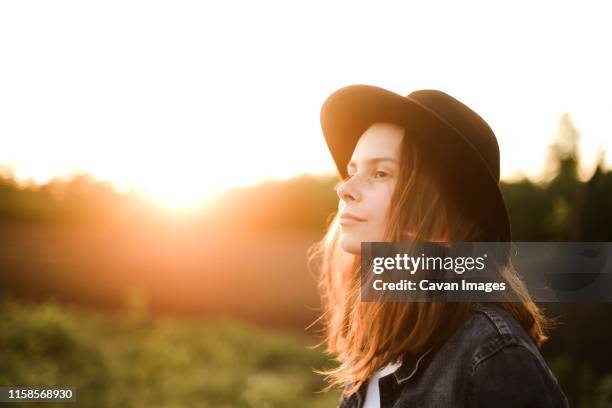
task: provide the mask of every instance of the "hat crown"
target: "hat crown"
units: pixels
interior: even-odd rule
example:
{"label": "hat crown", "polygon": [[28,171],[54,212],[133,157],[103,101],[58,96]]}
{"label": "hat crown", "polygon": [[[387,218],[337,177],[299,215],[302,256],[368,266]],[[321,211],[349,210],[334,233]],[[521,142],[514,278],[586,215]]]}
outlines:
{"label": "hat crown", "polygon": [[421,105],[444,121],[448,125],[457,130],[461,135],[474,149],[478,153],[494,179],[499,183],[500,177],[500,155],[498,143],[494,133],[491,128],[485,120],[470,108],[455,98],[439,90],[427,89],[415,91],[406,96]]}

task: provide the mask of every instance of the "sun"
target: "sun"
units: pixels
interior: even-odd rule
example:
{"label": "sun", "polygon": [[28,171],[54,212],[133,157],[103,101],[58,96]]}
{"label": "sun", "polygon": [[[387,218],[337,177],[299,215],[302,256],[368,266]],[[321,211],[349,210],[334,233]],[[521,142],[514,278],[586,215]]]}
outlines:
{"label": "sun", "polygon": [[166,185],[161,184],[153,187],[141,188],[139,193],[154,205],[164,210],[176,213],[190,212],[201,208],[208,203],[217,191],[212,189],[210,190],[199,188],[196,190],[192,185],[183,185],[179,183],[171,183]]}
{"label": "sun", "polygon": [[197,172],[182,174],[178,172],[161,172],[149,171],[148,174],[138,177],[132,177],[129,183],[129,188],[147,201],[153,206],[167,212],[176,213],[186,213],[201,209],[215,197],[224,187],[210,180],[203,179],[199,177]]}

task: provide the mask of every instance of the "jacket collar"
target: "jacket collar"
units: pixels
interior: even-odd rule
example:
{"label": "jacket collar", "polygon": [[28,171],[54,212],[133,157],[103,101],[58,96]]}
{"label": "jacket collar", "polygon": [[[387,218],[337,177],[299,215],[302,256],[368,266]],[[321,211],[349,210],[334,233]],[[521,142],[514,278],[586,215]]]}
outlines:
{"label": "jacket collar", "polygon": [[400,384],[408,380],[414,376],[420,367],[425,363],[421,361],[435,348],[433,346],[426,351],[420,355],[417,359],[411,358],[406,354],[402,360],[402,364],[400,366],[393,374],[397,383]]}
{"label": "jacket collar", "polygon": [[[401,366],[394,372],[382,378],[386,378],[393,375],[397,383],[400,384],[412,378],[416,373],[419,367],[424,364],[423,360],[427,355],[431,353],[434,347],[432,347],[420,355],[418,359],[415,360],[410,358],[408,354],[403,355]],[[370,379],[367,379],[361,386],[350,398],[341,400],[340,408],[348,407],[349,408],[362,407],[363,403],[365,400],[367,388]]]}
{"label": "jacket collar", "polygon": [[[407,352],[403,357],[401,366],[393,373],[394,377],[398,384],[400,384],[408,380],[414,376],[417,372],[420,366],[422,366],[426,363],[423,361],[428,354],[434,354],[431,352],[438,347],[434,345],[427,350],[423,353],[416,359],[412,358]],[[486,310],[488,305],[487,305],[478,302],[471,306],[477,310]]]}

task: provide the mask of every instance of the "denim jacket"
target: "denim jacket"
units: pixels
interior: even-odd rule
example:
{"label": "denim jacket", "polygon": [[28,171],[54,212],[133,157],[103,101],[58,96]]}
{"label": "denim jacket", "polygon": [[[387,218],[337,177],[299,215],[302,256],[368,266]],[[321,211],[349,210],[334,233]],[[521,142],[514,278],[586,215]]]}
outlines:
{"label": "denim jacket", "polygon": [[[381,408],[438,407],[569,407],[568,401],[535,344],[518,322],[506,311],[494,303],[477,303],[462,326],[435,351],[425,353],[415,360],[404,359],[401,366],[394,372],[379,379]],[[338,408],[360,408],[364,401],[368,383],[366,381],[351,398],[341,397]]]}

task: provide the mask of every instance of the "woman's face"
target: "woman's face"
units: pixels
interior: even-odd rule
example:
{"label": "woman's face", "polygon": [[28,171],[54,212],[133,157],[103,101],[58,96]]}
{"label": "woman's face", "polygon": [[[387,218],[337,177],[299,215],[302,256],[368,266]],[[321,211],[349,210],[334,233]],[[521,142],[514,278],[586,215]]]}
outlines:
{"label": "woman's face", "polygon": [[[340,240],[342,248],[349,253],[359,254],[361,250],[361,242],[381,242],[383,238],[392,195],[398,178],[401,140],[404,135],[404,129],[398,125],[380,122],[372,125],[362,134],[354,150],[350,161],[347,167],[348,179],[337,188],[337,192],[340,199],[338,208],[340,219]],[[348,214],[358,217],[359,220],[345,218]]]}

